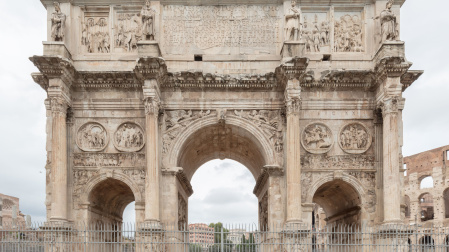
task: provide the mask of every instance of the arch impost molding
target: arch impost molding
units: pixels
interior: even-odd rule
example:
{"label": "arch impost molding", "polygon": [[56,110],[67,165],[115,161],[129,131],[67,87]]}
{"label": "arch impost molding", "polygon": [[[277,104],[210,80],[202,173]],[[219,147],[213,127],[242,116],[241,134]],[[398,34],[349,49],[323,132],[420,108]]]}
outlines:
{"label": "arch impost molding", "polygon": [[191,184],[184,171],[182,167],[173,167],[169,168],[162,168],[162,175],[175,176],[181,185],[184,191],[187,195],[187,197],[189,197],[193,194],[193,190]]}
{"label": "arch impost molding", "polygon": [[82,198],[79,200],[83,203],[80,204],[89,204],[89,196],[91,192],[95,187],[97,185],[101,182],[104,181],[109,178],[115,179],[120,181],[126,184],[130,188],[133,193],[135,200],[137,206],[143,202],[143,198],[138,185],[130,178],[126,175],[121,173],[113,172],[113,171],[109,173],[102,173],[91,178],[86,184],[84,188],[84,193],[82,193]]}
{"label": "arch impost molding", "polygon": [[[178,162],[179,154],[182,153],[182,149],[184,144],[192,134],[205,127],[215,125],[218,123],[217,116],[209,116],[200,120],[196,120],[182,131],[176,138],[170,149],[165,157],[163,157],[163,163],[165,167],[177,166]],[[278,165],[276,159],[276,155],[274,150],[271,144],[269,139],[266,137],[261,129],[255,125],[249,123],[245,120],[236,116],[226,115],[226,124],[238,127],[243,129],[251,133],[255,137],[262,148],[261,152],[265,159],[265,163],[269,164]]]}
{"label": "arch impost molding", "polygon": [[264,187],[267,181],[270,176],[283,176],[284,174],[284,168],[279,166],[277,166],[267,165],[262,168],[262,173],[257,179],[256,184],[254,188],[253,193],[257,196],[260,194]]}

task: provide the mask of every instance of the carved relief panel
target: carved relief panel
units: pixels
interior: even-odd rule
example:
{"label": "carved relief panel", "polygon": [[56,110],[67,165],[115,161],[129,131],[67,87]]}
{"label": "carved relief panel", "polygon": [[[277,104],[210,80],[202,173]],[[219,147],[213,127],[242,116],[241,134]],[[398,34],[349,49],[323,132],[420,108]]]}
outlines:
{"label": "carved relief panel", "polygon": [[301,137],[301,141],[302,145],[306,151],[312,153],[316,154],[320,154],[328,152],[331,148],[334,142],[333,135],[329,127],[322,123],[311,123],[305,127],[302,133]]}
{"label": "carved relief panel", "polygon": [[338,141],[342,150],[348,153],[355,154],[360,154],[366,152],[369,148],[371,144],[372,140],[371,135],[366,127],[361,123],[356,122],[350,123],[345,125],[340,131],[339,135],[339,139]]}
{"label": "carved relief panel", "polygon": [[84,12],[84,18],[81,25],[81,38],[82,52],[90,54],[91,53],[110,53],[111,47],[111,42],[109,21],[109,8],[100,11]]}
{"label": "carved relief panel", "polygon": [[259,224],[261,228],[261,230],[268,230],[268,193],[267,191],[259,202]]}
{"label": "carved relief panel", "polygon": [[303,13],[303,17],[304,19],[303,24],[302,37],[305,43],[306,48],[306,52],[313,53],[313,52],[320,53],[330,53],[331,31],[330,27],[331,23],[329,20],[329,13]]}
{"label": "carved relief panel", "polygon": [[90,122],[81,126],[78,130],[76,137],[76,143],[79,148],[84,151],[100,151],[104,150],[107,145],[108,141],[108,135],[106,129],[100,124],[96,122]]}
{"label": "carved relief panel", "polygon": [[134,152],[138,151],[142,149],[145,143],[144,132],[141,126],[135,123],[131,122],[125,122],[120,125],[115,132],[113,138],[113,142],[116,149],[120,151],[127,152]]}
{"label": "carved relief panel", "polygon": [[334,17],[334,52],[365,52],[364,43],[364,34],[363,17],[360,12],[335,12]]}
{"label": "carved relief panel", "polygon": [[[276,44],[280,39],[282,27],[280,27],[281,15],[279,6],[271,5],[260,6],[258,5],[231,5],[209,6],[197,6],[165,5],[163,9],[163,46],[169,54],[180,54],[191,53],[201,51],[204,53],[217,53],[222,54],[229,53],[230,48],[244,48],[248,54],[255,54],[261,52],[271,54],[276,54]],[[190,48],[191,52],[185,52],[186,48]]]}
{"label": "carved relief panel", "polygon": [[137,42],[143,39],[142,26],[142,19],[140,13],[140,9],[135,8],[135,9],[130,11],[129,9],[123,10],[117,10],[115,15],[114,30],[114,52],[133,52],[137,51]]}
{"label": "carved relief panel", "polygon": [[187,223],[187,204],[181,194],[178,194],[178,229],[181,230],[185,230]]}

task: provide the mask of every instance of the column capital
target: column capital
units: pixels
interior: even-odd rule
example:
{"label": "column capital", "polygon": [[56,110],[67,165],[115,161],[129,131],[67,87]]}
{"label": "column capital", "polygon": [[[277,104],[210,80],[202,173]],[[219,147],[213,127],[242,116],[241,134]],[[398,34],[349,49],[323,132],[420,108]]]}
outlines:
{"label": "column capital", "polygon": [[394,97],[388,97],[384,99],[379,103],[377,107],[381,110],[382,114],[383,118],[384,117],[387,115],[394,113],[398,113],[400,108],[400,104],[402,100],[401,98],[397,96],[392,96]]}
{"label": "column capital", "polygon": [[66,99],[65,99],[61,97],[51,97],[50,100],[50,108],[53,113],[60,113],[66,115],[67,113],[67,109],[69,108],[69,104]]}
{"label": "column capital", "polygon": [[159,113],[162,108],[162,106],[159,97],[155,96],[156,97],[148,97],[144,98],[143,103],[144,101],[145,113],[147,115],[152,115],[159,116]]}

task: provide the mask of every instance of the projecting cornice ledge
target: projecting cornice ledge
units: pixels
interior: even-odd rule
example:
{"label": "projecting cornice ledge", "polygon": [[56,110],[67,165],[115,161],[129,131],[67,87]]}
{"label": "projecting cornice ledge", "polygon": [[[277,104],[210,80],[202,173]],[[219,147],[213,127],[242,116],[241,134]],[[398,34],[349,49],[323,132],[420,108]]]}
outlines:
{"label": "projecting cornice ledge", "polygon": [[403,86],[403,91],[404,91],[414,83],[424,72],[423,70],[409,70],[401,76],[401,83]]}

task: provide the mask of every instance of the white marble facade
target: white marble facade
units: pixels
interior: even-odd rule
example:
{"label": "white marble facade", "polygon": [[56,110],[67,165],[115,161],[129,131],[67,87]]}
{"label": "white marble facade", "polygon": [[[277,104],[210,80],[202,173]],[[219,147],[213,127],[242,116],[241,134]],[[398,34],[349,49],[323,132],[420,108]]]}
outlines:
{"label": "white marble facade", "polygon": [[[122,2],[117,0],[63,1],[58,5],[65,16],[63,41],[52,41],[55,22],[52,17],[59,16],[52,1],[41,0],[48,13],[48,41],[44,43],[44,55],[30,58],[39,70],[32,78],[47,91],[47,212],[49,221],[68,223],[80,221],[121,222],[124,207],[132,201],[136,201],[136,221],[152,223],[187,223],[188,198],[193,192],[189,181],[197,168],[208,160],[230,158],[245,164],[257,181],[254,192],[259,199],[259,213],[260,225],[311,223],[314,203],[320,204],[331,223],[380,225],[401,223],[403,189],[401,185],[403,91],[421,75],[423,71],[412,71],[404,53],[404,42],[400,41],[400,8],[404,1],[312,1],[308,0],[295,3],[288,1],[203,0],[190,4],[175,0]],[[382,40],[382,27],[386,14],[394,18],[395,36]],[[285,38],[287,27],[297,33],[298,37]]]}

